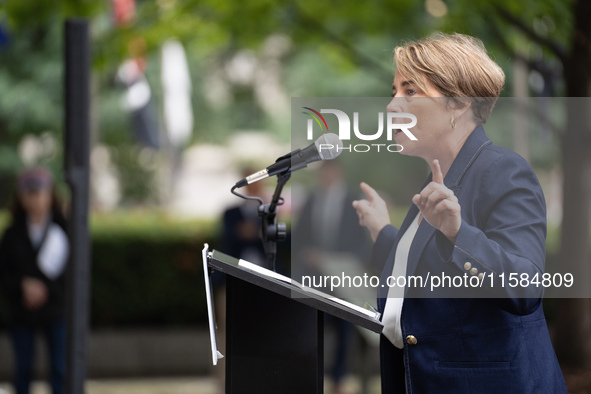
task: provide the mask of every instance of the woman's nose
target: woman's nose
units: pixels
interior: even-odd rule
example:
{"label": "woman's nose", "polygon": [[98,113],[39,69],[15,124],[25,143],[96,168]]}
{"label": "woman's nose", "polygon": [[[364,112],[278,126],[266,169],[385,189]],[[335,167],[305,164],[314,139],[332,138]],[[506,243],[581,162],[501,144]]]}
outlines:
{"label": "woman's nose", "polygon": [[386,108],[388,112],[404,112],[401,105],[402,103],[403,98],[394,96]]}

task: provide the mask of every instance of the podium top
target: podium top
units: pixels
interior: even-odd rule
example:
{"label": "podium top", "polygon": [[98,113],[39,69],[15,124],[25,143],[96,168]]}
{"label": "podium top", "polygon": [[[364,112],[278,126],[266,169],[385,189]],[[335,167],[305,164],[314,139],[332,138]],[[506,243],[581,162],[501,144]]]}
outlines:
{"label": "podium top", "polygon": [[215,250],[208,254],[208,265],[216,270],[289,298],[318,310],[329,314],[370,330],[377,333],[381,333],[383,328],[382,324],[377,317],[373,317],[354,308],[347,306],[347,302],[316,292],[312,292],[293,284],[280,279],[280,276],[274,277],[265,274],[245,267],[240,260]]}

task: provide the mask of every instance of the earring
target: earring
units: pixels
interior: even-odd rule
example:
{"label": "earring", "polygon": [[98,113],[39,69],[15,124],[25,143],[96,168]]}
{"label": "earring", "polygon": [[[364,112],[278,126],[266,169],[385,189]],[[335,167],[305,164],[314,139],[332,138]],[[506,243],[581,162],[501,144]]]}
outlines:
{"label": "earring", "polygon": [[455,121],[453,113],[452,112],[450,123],[451,127],[454,128],[456,127],[456,121]]}

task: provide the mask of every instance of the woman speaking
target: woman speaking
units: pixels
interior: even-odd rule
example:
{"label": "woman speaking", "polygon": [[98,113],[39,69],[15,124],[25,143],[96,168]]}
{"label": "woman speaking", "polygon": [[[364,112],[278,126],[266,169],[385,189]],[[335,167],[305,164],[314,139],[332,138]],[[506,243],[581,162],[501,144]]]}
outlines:
{"label": "woman speaking", "polygon": [[[504,84],[504,72],[489,57],[480,40],[461,34],[437,35],[395,48],[396,70],[393,87],[393,98],[387,108],[389,112],[412,113],[419,121],[411,130],[417,140],[412,140],[403,132],[395,134],[396,142],[404,147],[402,154],[420,157],[430,165],[431,173],[422,188],[412,198],[412,205],[400,227],[391,226],[385,201],[368,185],[362,182],[361,188],[368,198],[353,203],[362,225],[368,228],[375,243],[371,263],[383,266],[381,283],[386,284],[389,277],[446,273],[482,280],[507,273],[543,274],[545,262],[546,212],[543,192],[529,164],[515,152],[491,144],[482,126],[489,116]],[[380,342],[382,393],[566,393],[565,383],[550,341],[540,295],[529,298],[519,298],[506,293],[504,298],[465,297],[447,298],[409,297],[410,289],[379,286],[378,301],[384,327]]]}

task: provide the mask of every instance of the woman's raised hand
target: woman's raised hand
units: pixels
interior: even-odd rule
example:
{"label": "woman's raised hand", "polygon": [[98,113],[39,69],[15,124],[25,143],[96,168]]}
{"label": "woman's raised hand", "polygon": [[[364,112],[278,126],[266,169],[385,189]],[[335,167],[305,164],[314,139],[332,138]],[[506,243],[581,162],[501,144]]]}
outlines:
{"label": "woman's raised hand", "polygon": [[364,199],[353,201],[353,207],[356,209],[360,225],[367,227],[370,232],[371,237],[374,242],[382,229],[390,223],[389,213],[385,202],[374,189],[364,182],[361,182],[360,187],[368,199]]}
{"label": "woman's raised hand", "polygon": [[443,176],[440,165],[438,160],[434,160],[430,164],[433,176],[432,180],[420,193],[415,195],[412,200],[415,205],[419,208],[424,218],[430,224],[435,228],[440,231],[454,244],[461,225],[461,208],[453,191],[446,187],[443,182]]}

